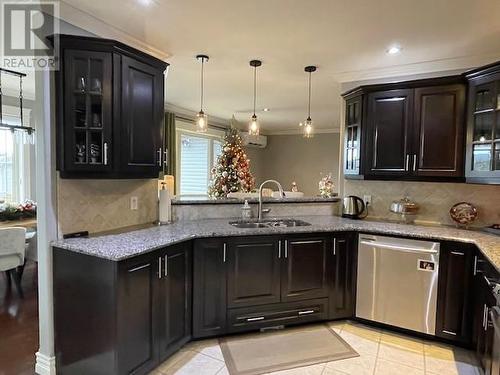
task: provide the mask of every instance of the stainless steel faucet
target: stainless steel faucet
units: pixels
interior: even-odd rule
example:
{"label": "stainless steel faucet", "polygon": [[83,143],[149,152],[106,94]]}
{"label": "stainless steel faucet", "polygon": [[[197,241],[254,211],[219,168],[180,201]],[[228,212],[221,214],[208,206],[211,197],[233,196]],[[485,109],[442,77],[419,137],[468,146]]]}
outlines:
{"label": "stainless steel faucet", "polygon": [[[271,182],[276,184],[277,185],[279,190],[280,198],[284,198],[285,197],[283,189],[281,185],[278,181],[271,179],[265,181],[260,185],[259,190],[259,199],[258,216],[258,220],[259,222],[262,218],[263,209],[262,208],[262,192],[264,185]],[[271,210],[267,211],[268,212]]]}

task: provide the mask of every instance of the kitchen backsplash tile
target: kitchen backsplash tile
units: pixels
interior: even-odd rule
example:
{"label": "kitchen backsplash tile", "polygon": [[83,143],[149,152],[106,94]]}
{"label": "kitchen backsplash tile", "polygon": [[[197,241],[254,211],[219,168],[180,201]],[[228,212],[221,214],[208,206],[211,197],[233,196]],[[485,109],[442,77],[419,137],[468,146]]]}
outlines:
{"label": "kitchen backsplash tile", "polygon": [[[157,180],[82,180],[64,179],[58,178],[57,186],[59,229],[59,237],[63,234],[86,230],[92,233],[100,232],[133,225],[148,223],[155,221],[158,217],[157,192]],[[138,210],[130,210],[130,196],[138,196]]]}
{"label": "kitchen backsplash tile", "polygon": [[362,198],[366,194],[372,195],[372,203],[370,207],[369,216],[375,219],[381,219],[398,220],[398,215],[390,212],[389,208],[392,201],[407,196],[420,205],[420,211],[416,218],[416,223],[442,224],[454,224],[449,215],[449,209],[456,203],[463,201],[469,202],[476,206],[479,212],[478,218],[471,226],[483,226],[495,223],[500,223],[500,186],[471,184],[418,182],[386,181],[371,181],[345,180],[345,195],[356,195]]}

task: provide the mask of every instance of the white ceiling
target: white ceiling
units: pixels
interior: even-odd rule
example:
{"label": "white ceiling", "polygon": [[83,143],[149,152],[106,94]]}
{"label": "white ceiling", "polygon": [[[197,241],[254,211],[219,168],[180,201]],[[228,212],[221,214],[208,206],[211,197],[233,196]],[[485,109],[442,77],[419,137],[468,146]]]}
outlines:
{"label": "white ceiling", "polygon": [[[263,64],[258,71],[258,108],[269,107],[272,111],[259,113],[262,129],[274,132],[293,130],[306,115],[307,77],[303,70],[305,65],[318,65],[318,70],[313,75],[312,116],[317,128],[326,129],[338,128],[340,103],[340,83],[344,82],[469,68],[500,59],[500,0],[251,0],[64,0],[65,4],[81,10],[113,27],[118,33],[132,38],[156,51],[167,53],[171,65],[167,81],[167,103],[194,111],[199,110],[199,65],[194,56],[199,53],[206,53],[211,57],[206,66],[205,95],[205,110],[211,116],[228,119],[234,114],[239,121],[247,121],[252,105],[252,71],[248,64],[249,59],[262,58]],[[395,42],[404,48],[399,55],[388,55],[385,50]],[[81,17],[73,17],[70,21],[87,30],[92,24]]]}

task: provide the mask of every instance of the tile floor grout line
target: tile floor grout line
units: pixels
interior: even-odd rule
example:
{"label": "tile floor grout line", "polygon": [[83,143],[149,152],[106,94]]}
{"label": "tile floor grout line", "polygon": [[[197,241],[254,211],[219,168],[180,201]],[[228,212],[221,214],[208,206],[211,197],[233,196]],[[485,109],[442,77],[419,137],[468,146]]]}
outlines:
{"label": "tile floor grout line", "polygon": [[[202,355],[212,359],[216,360],[225,364],[225,360],[221,360],[218,358],[216,358],[210,355],[197,350],[194,350],[194,352],[195,352]],[[220,346],[219,347],[220,349]]]}
{"label": "tile floor grout line", "polygon": [[215,359],[216,361],[221,362],[225,364],[226,364],[226,360],[222,361],[218,358],[212,357],[212,356],[201,352],[195,351],[195,353],[201,354],[203,356],[207,357],[211,359]]}
{"label": "tile floor grout line", "polygon": [[377,344],[377,352],[375,357],[375,361],[373,371],[373,373],[371,374],[375,375],[378,361],[379,357],[380,346],[381,342],[382,336],[383,331],[380,331],[380,335]]}

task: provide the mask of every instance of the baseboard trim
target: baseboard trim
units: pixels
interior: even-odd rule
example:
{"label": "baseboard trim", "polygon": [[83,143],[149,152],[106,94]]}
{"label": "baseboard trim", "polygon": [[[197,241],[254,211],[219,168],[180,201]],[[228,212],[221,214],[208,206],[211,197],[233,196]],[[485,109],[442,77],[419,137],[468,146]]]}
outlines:
{"label": "baseboard trim", "polygon": [[54,357],[50,357],[43,354],[39,352],[35,353],[36,358],[35,371],[37,375],[56,375],[55,356]]}

